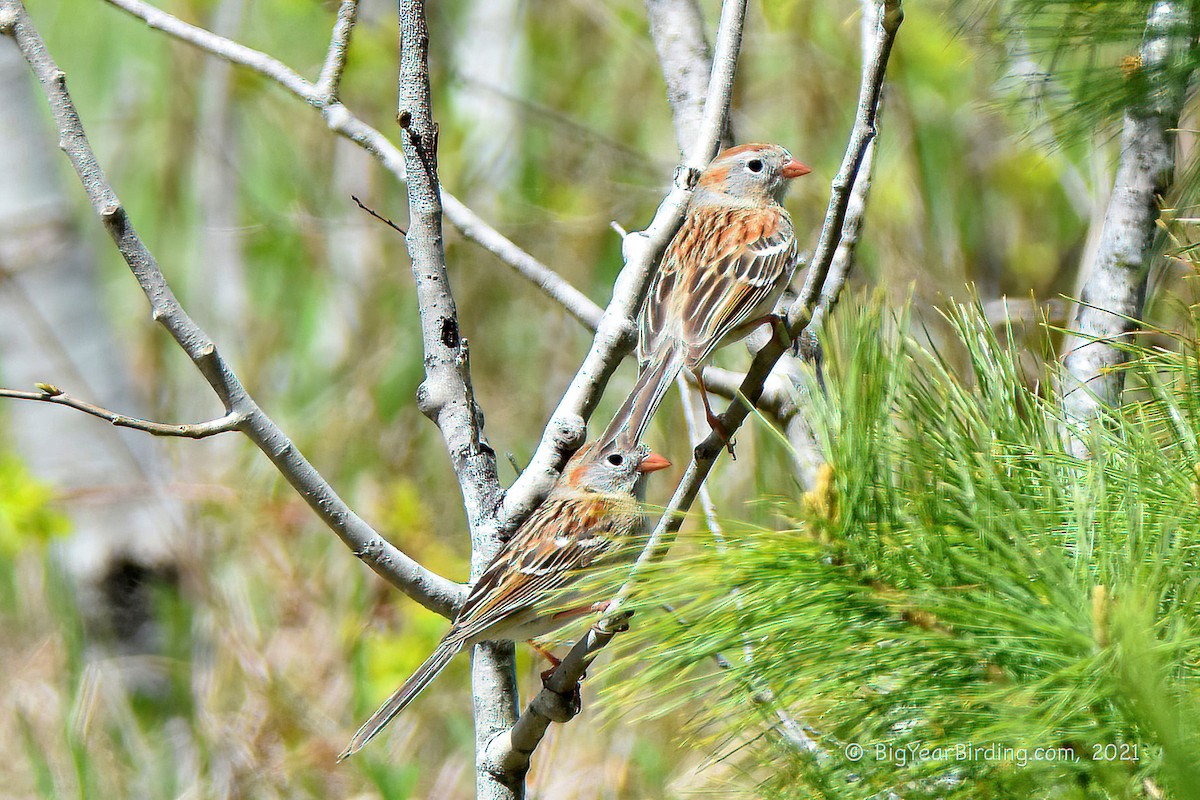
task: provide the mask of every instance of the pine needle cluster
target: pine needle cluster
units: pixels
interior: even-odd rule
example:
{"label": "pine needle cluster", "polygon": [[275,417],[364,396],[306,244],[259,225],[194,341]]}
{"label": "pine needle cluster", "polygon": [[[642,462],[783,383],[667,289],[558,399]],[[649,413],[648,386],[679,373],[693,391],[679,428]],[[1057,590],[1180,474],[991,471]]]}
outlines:
{"label": "pine needle cluster", "polygon": [[[1050,372],[1030,376],[1008,331],[989,328],[975,305],[955,306],[946,315],[960,342],[964,369],[875,303],[843,312],[830,333],[825,391],[813,386],[813,419],[828,459],[821,487],[782,502],[791,523],[776,529],[731,527],[721,542],[701,533],[646,579],[634,632],[624,641],[638,668],[621,689],[652,698],[657,709],[685,709],[722,757],[736,756],[756,796],[809,798],[1191,797],[1200,795],[1200,375],[1196,339],[1178,336],[1178,350],[1135,350],[1128,383],[1135,400],[1092,432],[1095,458],[1083,462],[1068,455]],[[655,611],[662,598],[672,598],[673,613]],[[788,734],[788,716],[805,732]]]}

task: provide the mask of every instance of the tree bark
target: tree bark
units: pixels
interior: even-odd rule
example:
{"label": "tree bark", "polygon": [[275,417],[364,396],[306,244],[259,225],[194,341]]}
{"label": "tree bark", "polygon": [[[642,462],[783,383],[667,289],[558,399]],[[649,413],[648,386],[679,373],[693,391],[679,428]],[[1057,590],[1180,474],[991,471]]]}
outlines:
{"label": "tree bark", "polygon": [[1078,458],[1090,455],[1089,428],[1106,410],[1119,404],[1124,381],[1122,366],[1127,357],[1123,347],[1128,344],[1142,314],[1153,239],[1159,214],[1159,202],[1172,183],[1174,168],[1173,145],[1188,77],[1178,66],[1183,49],[1195,46],[1187,4],[1158,1],[1151,10],[1138,64],[1128,79],[1139,83],[1142,95],[1127,107],[1122,127],[1120,159],[1095,258],[1089,268],[1064,346],[1063,404],[1071,450]]}

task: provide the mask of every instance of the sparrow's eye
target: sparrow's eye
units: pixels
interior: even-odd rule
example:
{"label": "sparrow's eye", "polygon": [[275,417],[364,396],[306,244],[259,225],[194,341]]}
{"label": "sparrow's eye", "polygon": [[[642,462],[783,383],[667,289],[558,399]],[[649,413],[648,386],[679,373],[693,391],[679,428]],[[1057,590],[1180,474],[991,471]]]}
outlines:
{"label": "sparrow's eye", "polygon": [[622,465],[624,461],[624,459],[622,455],[614,453],[608,456],[606,460],[610,464],[618,467]]}
{"label": "sparrow's eye", "polygon": [[747,164],[748,169],[752,172],[757,173],[761,172],[763,170],[764,166],[763,162],[758,159],[751,159]]}

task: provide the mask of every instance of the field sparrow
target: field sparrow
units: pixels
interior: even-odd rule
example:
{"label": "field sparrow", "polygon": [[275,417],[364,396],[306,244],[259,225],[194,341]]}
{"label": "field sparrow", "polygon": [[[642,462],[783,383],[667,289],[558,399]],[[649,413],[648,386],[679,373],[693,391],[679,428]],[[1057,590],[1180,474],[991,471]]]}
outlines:
{"label": "field sparrow", "polygon": [[573,456],[547,498],[506,543],[473,587],[450,629],[427,660],[360,728],[338,760],[348,757],[368,743],[443,670],[455,654],[481,641],[501,639],[523,641],[543,635],[592,612],[590,600],[565,592],[585,570],[611,565],[636,556],[635,542],[643,527],[639,499],[645,474],[671,466],[667,460],[641,445],[632,448],[587,446]]}
{"label": "field sparrow", "polygon": [[742,338],[761,323],[774,322],[773,308],[791,279],[798,255],[791,219],[781,203],[791,180],[811,171],[781,146],[770,144],[745,144],[722,151],[701,174],[680,229],[668,245],[639,317],[639,380],[599,442],[610,445],[622,430],[628,431],[624,442],[637,442],[677,373],[685,366],[696,375],[710,425],[729,443],[699,380],[702,366],[717,348]]}

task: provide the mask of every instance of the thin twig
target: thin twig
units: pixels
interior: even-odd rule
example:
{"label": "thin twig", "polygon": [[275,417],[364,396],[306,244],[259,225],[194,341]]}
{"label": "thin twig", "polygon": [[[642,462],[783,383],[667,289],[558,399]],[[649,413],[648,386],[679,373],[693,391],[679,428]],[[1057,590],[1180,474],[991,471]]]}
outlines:
{"label": "thin twig", "polygon": [[[698,423],[693,401],[693,393],[689,384],[683,377],[681,373],[677,380],[686,429],[688,433],[689,441],[694,445],[698,444],[704,438],[702,430]],[[708,528],[718,545],[718,551],[723,553],[725,549],[724,534],[715,505],[706,485],[701,486],[698,495]]]}
{"label": "thin twig", "polygon": [[849,202],[841,238],[822,289],[819,301],[808,327],[814,334],[819,331],[836,305],[855,261],[855,253],[860,237],[865,208],[872,181],[877,138],[872,138],[867,147]]}
{"label": "thin twig", "polygon": [[[879,0],[883,10],[878,15],[872,40],[875,44],[870,58],[865,58],[856,120],[842,164],[832,184],[831,198],[819,240],[800,296],[787,315],[788,328],[793,337],[801,332],[811,319],[841,238],[851,193],[870,144],[877,135],[877,118],[887,64],[895,35],[904,17],[900,0]],[[772,349],[769,345],[759,357],[765,361]]]}
{"label": "thin twig", "polygon": [[[881,87],[877,98],[871,133],[857,169],[837,244],[828,272],[820,286],[820,298],[808,324],[806,336],[811,360],[819,362],[817,334],[837,303],[855,261],[855,254],[860,237],[866,204],[872,183],[879,128],[879,113],[884,101]],[[880,16],[886,9],[876,0],[861,0],[862,16],[862,44],[864,68],[871,63],[876,45],[872,34],[881,24]]]}
{"label": "thin twig", "polygon": [[407,236],[407,232],[389,218],[385,218],[366,205],[355,195],[350,195],[357,205],[361,209],[377,220],[385,224],[405,237]]}
{"label": "thin twig", "polygon": [[[751,673],[745,680],[745,688],[754,702],[768,710],[775,718],[777,724],[772,727],[784,742],[802,752],[809,753],[817,751],[817,743],[805,732],[805,726],[793,718],[778,700],[772,688],[761,678]],[[708,529],[716,544],[716,551],[723,556],[728,549],[718,513],[706,483],[700,486],[698,496]],[[678,379],[685,422],[691,442],[698,443],[704,435],[695,408],[693,393],[687,381],[680,375]],[[745,666],[750,667],[754,660],[754,647],[748,636],[743,634],[742,641]],[[718,652],[715,659],[722,669],[733,670],[734,664]],[[744,607],[740,591],[736,586],[730,590],[739,611]]]}
{"label": "thin twig", "polygon": [[[703,122],[705,100],[711,78],[711,56],[704,32],[703,19],[697,0],[645,0],[651,36],[656,49],[667,90],[667,98],[671,107],[677,142],[686,163],[690,156],[688,149],[695,144]],[[727,117],[722,145],[727,146],[732,140]]]}
{"label": "thin twig", "polygon": [[[141,20],[151,27],[232,63],[248,68],[277,83],[321,113],[329,129],[364,148],[400,182],[407,181],[402,153],[387,137],[357,117],[327,92],[323,92],[277,59],[189,24],[141,0],[105,0],[112,5]],[[482,246],[561,305],[568,312],[592,329],[598,327],[602,309],[559,275],[490,226],[442,186],[441,195],[444,215],[464,236]],[[340,28],[335,26],[335,39]]]}
{"label": "thin twig", "polygon": [[157,436],[199,439],[237,430],[241,422],[240,416],[231,412],[219,418],[201,423],[171,424],[152,421],[120,414],[76,398],[49,384],[38,384],[40,391],[35,392],[7,389],[0,389],[0,397],[36,401],[65,406],[107,421],[113,425],[141,431]]}
{"label": "thin twig", "polygon": [[712,68],[704,105],[704,112],[695,144],[688,153],[686,164],[698,172],[704,169],[717,154],[727,125],[734,84],[734,76],[740,51],[747,5],[746,1],[734,2],[727,0],[722,4]]}
{"label": "thin twig", "polygon": [[[783,423],[796,410],[791,400],[791,391],[788,382],[777,372],[773,372],[768,378],[762,394],[756,404],[758,409]],[[706,391],[713,395],[729,400],[735,399],[744,379],[744,373],[709,365],[703,368],[702,377]],[[695,377],[689,369],[680,373],[685,375],[689,385],[695,384]]]}
{"label": "thin twig", "polygon": [[37,78],[50,105],[59,135],[60,147],[69,158],[94,209],[150,302],[153,318],[163,325],[200,371],[229,412],[239,417],[239,427],[269,459],[318,515],[355,554],[383,578],[426,607],[448,616],[454,613],[464,597],[464,588],[422,567],[384,539],[352,511],[277,426],[253,400],[206,333],[185,313],[166,281],[153,255],[145,246],[98,163],[66,87],[66,76],[53,60],[19,0],[0,0],[0,32],[13,37]]}

